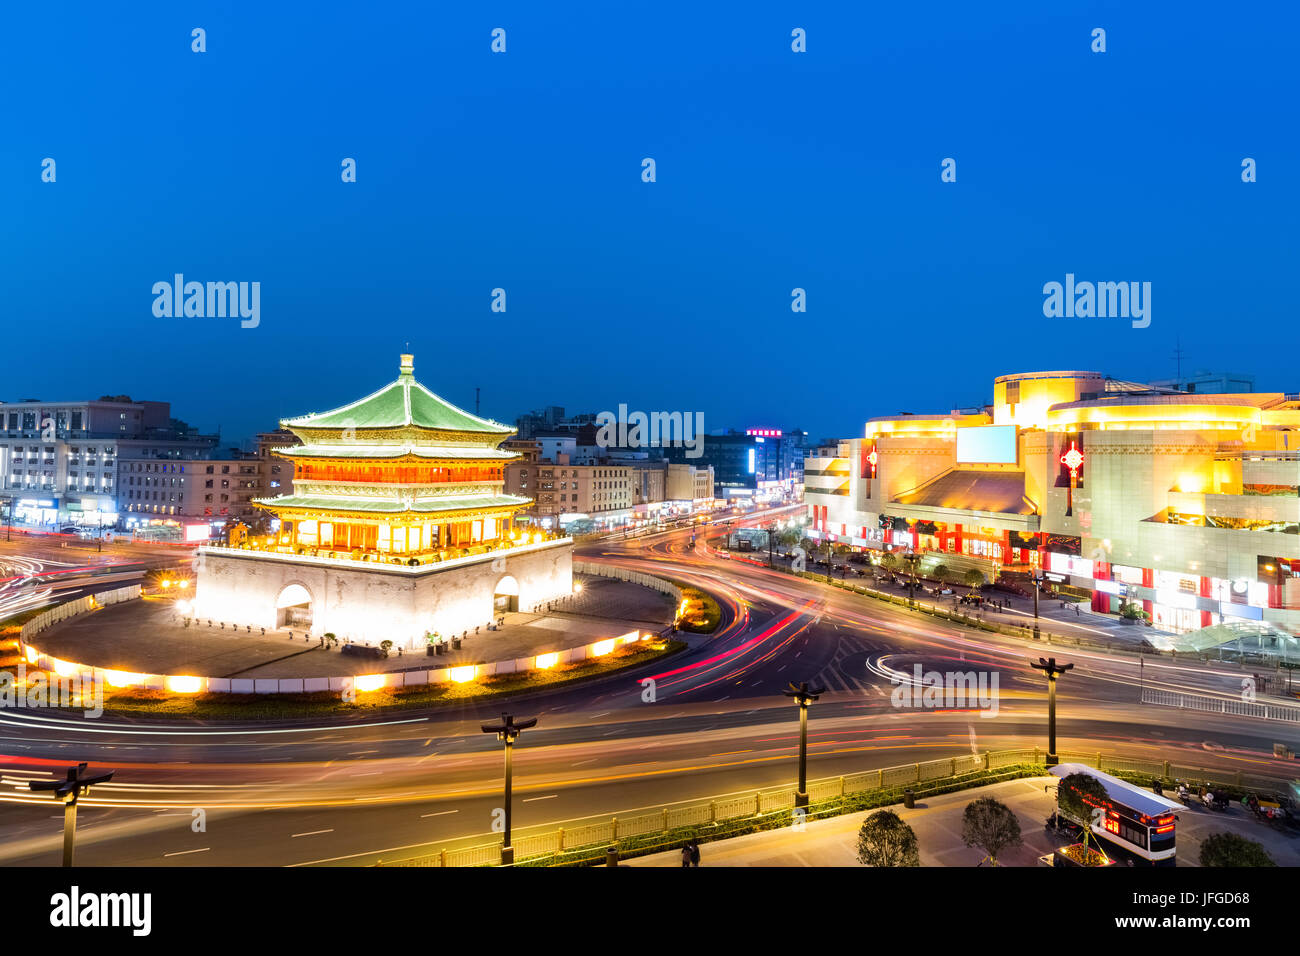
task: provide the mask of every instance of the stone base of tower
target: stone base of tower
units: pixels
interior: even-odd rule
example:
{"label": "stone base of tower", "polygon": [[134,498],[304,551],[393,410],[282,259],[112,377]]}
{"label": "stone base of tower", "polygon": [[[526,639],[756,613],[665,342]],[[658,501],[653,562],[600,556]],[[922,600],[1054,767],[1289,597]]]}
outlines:
{"label": "stone base of tower", "polygon": [[193,614],[197,619],[258,628],[294,627],[318,636],[331,632],[342,640],[375,644],[390,639],[396,647],[423,648],[428,631],[449,637],[487,625],[505,610],[523,610],[572,593],[572,540],[562,539],[418,566],[288,555],[240,549],[201,548],[199,555]]}

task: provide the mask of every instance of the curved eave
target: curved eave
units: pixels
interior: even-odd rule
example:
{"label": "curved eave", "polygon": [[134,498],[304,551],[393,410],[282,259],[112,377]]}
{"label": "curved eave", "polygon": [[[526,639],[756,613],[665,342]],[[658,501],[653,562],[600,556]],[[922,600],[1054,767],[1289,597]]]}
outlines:
{"label": "curved eave", "polygon": [[480,504],[461,504],[454,507],[440,509],[415,507],[400,510],[359,507],[347,507],[346,503],[338,502],[304,503],[300,502],[286,503],[279,499],[254,499],[251,504],[278,515],[287,514],[319,517],[334,516],[380,520],[411,518],[445,520],[466,517],[511,514],[532,504],[530,499],[513,496],[501,496],[515,499],[510,501],[497,500]]}
{"label": "curved eave", "polygon": [[368,426],[352,428],[294,425],[284,423],[303,444],[338,443],[365,445],[373,442],[422,445],[477,445],[493,449],[514,434],[513,427],[499,432],[490,432],[443,428],[429,428],[417,425]]}
{"label": "curved eave", "polygon": [[419,449],[395,448],[393,454],[389,455],[371,453],[368,449],[366,454],[344,454],[310,451],[305,453],[299,449],[290,447],[271,451],[275,456],[297,462],[354,464],[374,461],[388,464],[399,463],[494,464],[506,464],[520,457],[517,453],[504,452],[494,448],[486,448],[482,451],[464,455],[448,454],[444,452],[424,454]]}

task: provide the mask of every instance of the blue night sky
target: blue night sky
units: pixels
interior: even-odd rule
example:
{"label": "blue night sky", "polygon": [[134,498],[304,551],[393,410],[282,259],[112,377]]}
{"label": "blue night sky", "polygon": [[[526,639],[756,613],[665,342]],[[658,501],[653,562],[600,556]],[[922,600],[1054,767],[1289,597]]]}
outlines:
{"label": "blue night sky", "polygon": [[[815,437],[857,435],[868,416],[988,402],[997,373],[1082,367],[1138,380],[1173,376],[1175,341],[1185,349],[1184,365],[1253,373],[1261,389],[1300,391],[1294,359],[1297,168],[1293,4],[1001,3],[997,4],[329,4],[159,3],[10,5],[0,37],[3,368],[0,398],[61,400],[115,393],[171,401],[175,415],[236,440],[289,415],[340,405],[391,380],[408,341],[422,382],[470,410],[481,385],[484,414],[508,421],[532,407],[703,411],[707,428],[806,427]],[[1042,286],[1070,272],[1089,280],[1152,282],[1152,325],[1136,330],[1125,319],[1044,318]],[[237,319],[154,318],[152,285],[177,273],[198,281],[260,281],[261,326],[242,330]],[[792,288],[807,289],[807,314],[790,312]],[[206,28],[208,52],[191,53],[191,28]],[[940,183],[942,158],[957,159],[957,183]],[[492,28],[507,29],[507,53],[489,51]],[[808,53],[790,52],[792,28],[807,30]],[[358,182],[340,182],[342,158],[357,159]],[[1259,182],[1241,183],[1242,158],[1257,160]],[[1107,29],[1107,53],[1091,53],[1091,30]],[[490,312],[492,288],[506,289],[508,312]],[[57,182],[41,183],[42,158],[57,160]],[[641,182],[642,158],[656,159],[658,182]]]}

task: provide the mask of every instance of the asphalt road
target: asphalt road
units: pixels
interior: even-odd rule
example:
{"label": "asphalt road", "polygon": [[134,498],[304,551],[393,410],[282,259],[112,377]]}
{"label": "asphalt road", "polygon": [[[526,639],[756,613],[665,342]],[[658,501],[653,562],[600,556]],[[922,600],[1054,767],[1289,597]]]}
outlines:
{"label": "asphalt road", "polygon": [[[780,694],[790,680],[822,684],[828,689],[811,712],[809,747],[811,779],[984,750],[1046,745],[1045,680],[1026,664],[1041,648],[941,621],[739,560],[719,558],[685,530],[658,535],[606,541],[582,548],[583,559],[614,563],[687,581],[717,595],[724,612],[724,625],[668,661],[589,684],[511,699],[511,713],[541,718],[515,748],[515,831],[594,814],[616,815],[690,799],[788,784],[797,773],[798,711]],[[7,865],[57,864],[62,816],[54,800],[27,794],[26,782],[79,759],[117,770],[116,777],[81,805],[77,862],[88,865],[242,865],[361,864],[413,855],[428,844],[491,842],[491,815],[501,804],[501,745],[478,726],[499,716],[499,707],[476,703],[374,719],[270,725],[152,725],[105,717],[94,721],[33,710],[0,712],[0,861]],[[1145,661],[1093,652],[1063,654],[1077,666],[1060,682],[1058,727],[1061,748],[1123,752],[1253,773],[1294,776],[1296,762],[1272,757],[1275,740],[1300,750],[1297,731],[1288,725],[1139,705],[1139,684],[1237,696],[1242,673],[1234,667]],[[997,673],[997,708],[898,708],[891,703],[895,677],[909,679],[916,663],[925,670]],[[653,701],[641,681],[654,679]]]}

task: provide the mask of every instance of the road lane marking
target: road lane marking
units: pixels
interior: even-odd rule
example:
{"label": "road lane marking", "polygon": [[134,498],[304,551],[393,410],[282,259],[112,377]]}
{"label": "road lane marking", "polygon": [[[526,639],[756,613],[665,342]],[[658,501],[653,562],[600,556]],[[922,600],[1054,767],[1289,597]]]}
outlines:
{"label": "road lane marking", "polygon": [[457,813],[460,810],[454,809],[452,810],[448,810],[428,813],[421,815],[421,819]]}
{"label": "road lane marking", "polygon": [[550,799],[558,797],[558,794],[551,794],[549,795],[525,798],[521,802],[530,802]]}
{"label": "road lane marking", "polygon": [[294,838],[330,833],[334,832],[333,828],[325,829],[300,833],[296,833],[291,835]]}
{"label": "road lane marking", "polygon": [[171,857],[209,851],[212,848],[199,848],[201,849],[196,849],[184,851],[178,851],[164,854],[164,857]]}

